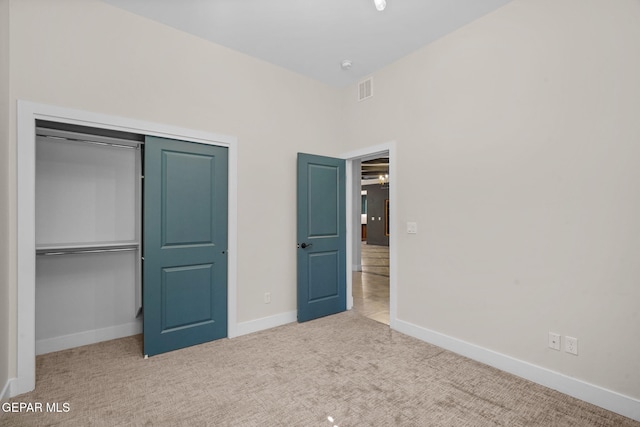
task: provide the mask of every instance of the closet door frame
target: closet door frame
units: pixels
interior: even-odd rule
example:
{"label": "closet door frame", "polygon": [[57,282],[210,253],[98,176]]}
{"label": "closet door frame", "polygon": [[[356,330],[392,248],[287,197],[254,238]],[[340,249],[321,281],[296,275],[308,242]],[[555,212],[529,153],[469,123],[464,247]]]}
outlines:
{"label": "closet door frame", "polygon": [[12,381],[9,394],[13,396],[31,391],[35,388],[35,190],[35,128],[36,120],[43,120],[115,130],[225,147],[229,149],[228,204],[228,299],[227,304],[228,338],[238,337],[237,311],[237,137],[217,134],[157,123],[150,122],[19,100],[17,104],[17,344],[16,352],[17,377]]}

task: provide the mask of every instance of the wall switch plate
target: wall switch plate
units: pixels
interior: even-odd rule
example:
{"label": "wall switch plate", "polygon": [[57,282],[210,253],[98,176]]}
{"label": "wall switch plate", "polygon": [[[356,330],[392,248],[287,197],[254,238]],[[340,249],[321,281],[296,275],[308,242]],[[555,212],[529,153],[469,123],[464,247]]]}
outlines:
{"label": "wall switch plate", "polygon": [[417,234],[417,223],[415,222],[407,222],[407,233],[410,234]]}
{"label": "wall switch plate", "polygon": [[271,301],[271,296],[270,292],[266,292],[264,295],[264,302],[265,304],[269,304]]}
{"label": "wall switch plate", "polygon": [[561,341],[561,336],[558,334],[551,332],[549,332],[548,337],[548,347],[558,351],[560,351]]}
{"label": "wall switch plate", "polygon": [[578,339],[573,337],[567,336],[565,338],[565,350],[566,352],[574,355],[578,355]]}

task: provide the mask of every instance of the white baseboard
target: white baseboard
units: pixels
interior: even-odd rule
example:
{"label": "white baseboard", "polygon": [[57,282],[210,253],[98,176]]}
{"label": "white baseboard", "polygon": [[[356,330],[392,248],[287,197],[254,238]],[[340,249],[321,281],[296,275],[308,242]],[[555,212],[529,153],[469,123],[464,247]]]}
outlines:
{"label": "white baseboard", "polygon": [[396,319],[394,323],[394,329],[405,334],[435,345],[480,362],[555,390],[635,420],[640,421],[640,400],[635,399],[621,394],[562,374],[473,344],[424,328],[408,322]]}
{"label": "white baseboard", "polygon": [[142,320],[129,323],[105,328],[86,331],[47,339],[37,340],[35,344],[36,355],[44,354],[76,347],[129,336],[142,333]]}
{"label": "white baseboard", "polygon": [[13,379],[8,379],[1,392],[0,393],[0,401],[4,401],[13,396],[10,394],[11,390],[11,386]]}
{"label": "white baseboard", "polygon": [[35,380],[35,371],[29,375],[25,375],[15,378],[9,380],[9,388],[8,392],[10,397],[14,397],[34,390],[36,381]]}
{"label": "white baseboard", "polygon": [[238,323],[237,328],[237,336],[244,335],[268,329],[297,321],[297,311],[291,311],[275,315],[244,322]]}

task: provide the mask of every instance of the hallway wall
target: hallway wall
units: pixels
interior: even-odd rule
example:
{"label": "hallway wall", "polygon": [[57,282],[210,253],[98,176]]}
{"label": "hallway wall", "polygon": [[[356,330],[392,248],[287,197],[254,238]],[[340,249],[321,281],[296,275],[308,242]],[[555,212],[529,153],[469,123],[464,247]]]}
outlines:
{"label": "hallway wall", "polygon": [[[398,261],[398,316],[399,320],[640,400],[640,340],[628,338],[640,336],[640,191],[640,120],[640,2],[632,0],[609,1],[603,0],[517,0],[374,74],[374,97],[358,104],[355,85],[344,90],[346,140],[351,150],[395,140],[397,144],[397,175]],[[579,338],[579,356],[547,348],[548,331]],[[418,222],[418,235],[406,235],[406,221]]]}
{"label": "hallway wall", "polygon": [[385,234],[385,200],[389,200],[389,191],[388,187],[383,188],[377,183],[372,185],[365,185],[361,188],[367,191],[367,236],[366,240],[368,244],[377,245],[389,246],[389,236]]}

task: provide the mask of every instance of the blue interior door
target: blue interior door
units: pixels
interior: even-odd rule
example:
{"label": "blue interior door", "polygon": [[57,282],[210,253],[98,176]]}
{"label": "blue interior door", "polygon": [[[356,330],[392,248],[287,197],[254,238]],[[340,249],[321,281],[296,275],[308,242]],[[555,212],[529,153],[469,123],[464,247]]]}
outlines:
{"label": "blue interior door", "polygon": [[143,307],[144,353],[149,356],[213,340],[227,336],[227,256],[228,152],[227,148],[147,136],[144,149],[143,266]]}
{"label": "blue interior door", "polygon": [[297,259],[297,282],[298,322],[306,321],[346,310],[346,219],[345,196],[345,161],[341,159],[298,153],[297,200],[297,236],[298,240]]}

